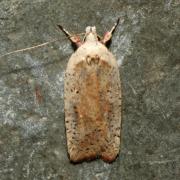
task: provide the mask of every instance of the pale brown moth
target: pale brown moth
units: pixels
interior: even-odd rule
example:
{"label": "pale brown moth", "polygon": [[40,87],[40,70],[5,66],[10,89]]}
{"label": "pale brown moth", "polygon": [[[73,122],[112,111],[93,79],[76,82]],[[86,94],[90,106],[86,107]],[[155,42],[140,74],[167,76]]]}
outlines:
{"label": "pale brown moth", "polygon": [[64,101],[65,121],[67,141],[68,152],[70,160],[75,163],[94,159],[98,157],[107,162],[111,162],[115,160],[119,152],[120,146],[121,111],[121,88],[118,65],[112,53],[105,46],[107,42],[111,39],[113,31],[114,31],[119,21],[119,18],[118,20],[109,32],[105,33],[104,37],[100,39],[96,32],[96,27],[87,27],[84,39],[81,41],[80,37],[76,35],[72,35],[61,26],[59,25],[60,28],[78,48],[72,55],[69,60],[65,74],[64,87]]}

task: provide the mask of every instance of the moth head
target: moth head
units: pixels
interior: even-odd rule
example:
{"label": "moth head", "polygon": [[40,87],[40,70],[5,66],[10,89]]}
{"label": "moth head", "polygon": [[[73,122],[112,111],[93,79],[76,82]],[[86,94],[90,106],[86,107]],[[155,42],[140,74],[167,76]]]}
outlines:
{"label": "moth head", "polygon": [[92,26],[88,26],[87,28],[86,26],[86,31],[85,36],[83,41],[87,42],[86,41],[92,42],[90,41],[94,42],[92,41],[98,41],[98,37],[96,31],[96,27],[94,26],[90,27]]}
{"label": "moth head", "polygon": [[[90,26],[86,27],[86,31],[85,33],[77,34],[74,35],[70,33],[60,25],[57,26],[61,29],[60,30],[64,32],[66,36],[70,39],[72,43],[76,45],[78,47],[80,47],[83,43],[88,42],[96,42],[98,41],[105,45],[107,45],[107,44],[111,39],[113,33],[119,22],[119,17],[117,21],[111,29],[110,31],[106,32],[104,36],[101,38],[96,32],[96,27],[94,26]],[[85,35],[82,41],[81,40],[80,34],[81,36],[82,34],[86,34]]]}

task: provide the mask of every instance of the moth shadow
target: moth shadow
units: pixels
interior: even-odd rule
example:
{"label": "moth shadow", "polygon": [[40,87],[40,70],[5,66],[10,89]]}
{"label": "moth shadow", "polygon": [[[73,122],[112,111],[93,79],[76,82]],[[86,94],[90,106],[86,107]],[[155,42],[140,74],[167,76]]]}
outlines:
{"label": "moth shadow", "polygon": [[109,49],[112,43],[112,42],[111,38],[106,44],[106,47]]}

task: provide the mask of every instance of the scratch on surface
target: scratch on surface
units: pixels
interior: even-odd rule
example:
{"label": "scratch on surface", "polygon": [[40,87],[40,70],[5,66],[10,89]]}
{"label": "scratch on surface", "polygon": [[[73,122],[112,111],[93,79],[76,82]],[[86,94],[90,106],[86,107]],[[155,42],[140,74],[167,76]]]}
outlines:
{"label": "scratch on surface", "polygon": [[[15,125],[15,120],[17,116],[15,111],[14,110],[12,106],[13,101],[14,103],[15,98],[14,94],[18,93],[16,89],[10,90],[8,88],[4,82],[5,81],[0,80],[0,125],[1,123],[3,124],[7,124],[12,126]],[[16,104],[18,102],[17,98],[16,100]]]}
{"label": "scratch on surface", "polygon": [[26,174],[28,178],[30,174],[30,169],[31,171],[30,167],[34,154],[37,152],[40,147],[46,144],[46,142],[40,143],[39,141],[36,145],[35,143],[35,146],[31,153],[30,154],[29,159],[28,157],[28,162],[26,166],[27,168],[27,173]]}
{"label": "scratch on surface", "polygon": [[170,160],[163,160],[157,161],[159,160],[151,161],[146,161],[148,162],[144,161],[143,162],[143,163],[147,163],[151,165],[158,164],[166,164],[170,162],[176,162],[179,160],[177,159],[174,159]]}
{"label": "scratch on surface", "polygon": [[134,95],[136,96],[137,94],[136,90],[134,88],[131,83],[128,82],[129,87],[131,88]]}
{"label": "scratch on surface", "polygon": [[166,0],[165,5],[165,10],[170,10],[171,4],[172,4],[172,0]]}
{"label": "scratch on surface", "polygon": [[176,148],[172,149],[166,152],[170,153],[175,152],[179,150],[180,150],[180,148]]}
{"label": "scratch on surface", "polygon": [[121,35],[120,38],[116,38],[114,41],[115,44],[117,44],[117,46],[113,51],[114,54],[117,54],[117,51],[120,50],[121,52],[118,57],[119,57],[117,61],[117,62],[119,66],[122,65],[122,64],[124,60],[124,58],[126,55],[130,55],[131,53],[131,38],[132,38],[130,34],[124,34],[126,35]]}
{"label": "scratch on surface", "polygon": [[158,155],[159,154],[162,154],[160,155],[163,157],[163,156],[167,154],[176,153],[177,152],[178,153],[180,149],[180,147],[176,148],[175,148],[165,151],[164,154],[163,154],[160,153],[162,152],[158,152],[154,153]]}
{"label": "scratch on surface", "polygon": [[[168,115],[166,113],[165,109],[169,109],[167,108],[168,104],[167,103],[166,107],[162,106],[162,105],[154,96],[154,101],[156,105],[159,109],[161,114],[163,115],[161,116],[165,119],[164,120],[168,119]],[[167,110],[167,112],[168,112],[168,111]]]}
{"label": "scratch on surface", "polygon": [[33,149],[29,157],[29,160],[27,166],[27,177],[29,177],[30,173],[30,166],[32,159],[33,156],[35,152],[35,150]]}
{"label": "scratch on surface", "polygon": [[122,55],[122,57],[121,55],[117,61],[119,68],[122,64],[124,59],[124,55]]}

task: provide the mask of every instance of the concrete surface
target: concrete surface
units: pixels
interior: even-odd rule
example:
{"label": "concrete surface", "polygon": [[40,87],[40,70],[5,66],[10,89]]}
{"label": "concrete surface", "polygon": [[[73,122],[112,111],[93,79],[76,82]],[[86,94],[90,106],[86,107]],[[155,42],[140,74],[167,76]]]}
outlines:
{"label": "concrete surface", "polygon": [[[0,180],[62,180],[160,180],[177,180],[180,175],[180,0],[111,0],[107,1],[101,0],[94,1],[72,0],[0,0],[0,55],[16,50],[40,44],[58,37],[59,41],[40,48],[8,55],[0,58]],[[61,24],[71,32],[82,33],[87,25],[95,25],[100,35],[111,27],[119,16],[122,20],[114,35],[110,48],[117,58],[120,68],[123,90],[123,107],[122,140],[120,155],[114,163],[108,164],[98,160],[74,165],[70,163],[67,157],[63,105],[63,86],[64,72],[68,59],[73,52],[72,46],[62,33],[56,28],[56,24]]]}

